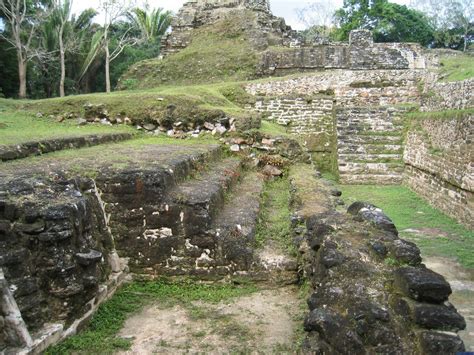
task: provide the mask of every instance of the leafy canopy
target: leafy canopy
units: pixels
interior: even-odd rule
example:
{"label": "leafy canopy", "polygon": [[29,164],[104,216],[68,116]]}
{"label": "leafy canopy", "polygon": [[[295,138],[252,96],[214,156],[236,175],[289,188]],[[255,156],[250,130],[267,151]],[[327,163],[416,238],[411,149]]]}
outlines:
{"label": "leafy canopy", "polygon": [[350,31],[356,29],[368,29],[374,32],[375,42],[415,42],[424,45],[430,44],[433,40],[433,36],[434,30],[426,16],[422,13],[418,11],[399,4],[392,3],[387,0],[344,0],[344,4],[342,8],[336,11],[336,21],[338,25],[338,39],[347,41]]}

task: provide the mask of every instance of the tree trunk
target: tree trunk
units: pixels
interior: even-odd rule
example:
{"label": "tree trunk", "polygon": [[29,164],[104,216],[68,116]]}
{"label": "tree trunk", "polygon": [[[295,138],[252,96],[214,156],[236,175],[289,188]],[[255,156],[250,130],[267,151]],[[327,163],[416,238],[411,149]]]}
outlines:
{"label": "tree trunk", "polygon": [[463,51],[466,52],[467,48],[468,39],[468,35],[466,33],[464,36],[464,46]]}
{"label": "tree trunk", "polygon": [[106,54],[105,59],[105,66],[106,86],[106,92],[109,93],[111,92],[110,73],[110,59],[109,44],[108,40],[106,40],[105,45],[105,50]]}
{"label": "tree trunk", "polygon": [[19,84],[19,93],[18,95],[20,99],[25,99],[27,95],[26,88],[26,81],[27,65],[27,61],[22,58],[19,54],[18,59],[18,64]]}
{"label": "tree trunk", "polygon": [[65,74],[66,76],[65,69],[65,53],[63,39],[63,28],[61,27],[59,34],[60,57],[61,74],[60,81],[60,87],[59,89],[60,93],[60,97],[64,97],[65,95],[65,88],[64,90],[65,82]]}

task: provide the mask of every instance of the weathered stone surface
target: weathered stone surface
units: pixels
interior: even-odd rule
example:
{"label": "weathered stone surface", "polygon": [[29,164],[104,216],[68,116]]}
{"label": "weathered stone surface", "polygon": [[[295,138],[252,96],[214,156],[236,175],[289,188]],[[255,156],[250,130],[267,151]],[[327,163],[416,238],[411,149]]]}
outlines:
{"label": "weathered stone surface", "polygon": [[428,269],[421,267],[403,267],[395,271],[395,287],[405,295],[415,300],[439,303],[446,301],[452,292],[450,285],[444,278],[444,277]]}
{"label": "weathered stone surface", "polygon": [[440,304],[419,303],[406,298],[403,298],[397,301],[396,308],[400,315],[411,318],[414,323],[424,328],[431,329],[449,331],[457,331],[465,329],[466,323],[464,319],[453,306]]}
{"label": "weathered stone surface", "polygon": [[[435,118],[427,118],[420,121],[418,126],[408,133],[404,155],[405,169],[405,181],[407,185],[430,203],[444,212],[470,228],[474,228],[474,183],[472,162],[474,158],[474,150],[472,137],[474,133],[474,122],[473,115],[466,115],[460,118],[456,118],[440,120]],[[439,150],[437,154],[433,154],[433,149]]]}
{"label": "weathered stone surface", "polygon": [[417,247],[415,243],[400,239],[393,242],[390,246],[390,251],[394,258],[400,262],[400,263],[405,264],[416,266],[420,264],[422,260],[419,248]]}
{"label": "weathered stone surface", "polygon": [[394,224],[390,218],[384,214],[382,210],[374,205],[364,202],[354,202],[348,209],[348,213],[353,215],[362,220],[367,221],[374,225],[378,228],[385,231],[398,235],[398,232]]}
{"label": "weathered stone surface", "polygon": [[79,264],[83,266],[90,266],[102,260],[103,254],[99,251],[93,250],[91,250],[87,253],[76,253],[75,256]]}
{"label": "weathered stone surface", "polygon": [[[299,211],[306,211],[307,206],[319,207],[318,213],[306,219],[307,232],[305,238],[301,240],[300,251],[304,263],[304,274],[311,283],[311,295],[307,301],[310,312],[305,321],[306,338],[303,348],[309,353],[404,353],[416,352],[421,346],[416,335],[420,328],[430,329],[457,330],[464,328],[464,320],[452,306],[441,304],[424,303],[399,296],[397,279],[392,289],[393,275],[397,278],[396,266],[392,266],[383,260],[389,256],[394,258],[398,255],[400,263],[419,262],[419,251],[415,246],[399,239],[393,232],[393,228],[380,229],[374,224],[368,224],[335,211],[336,197],[331,197],[331,187],[316,179],[311,183],[298,179],[296,174],[290,170],[290,177],[294,183],[295,193],[294,199],[298,204]],[[436,294],[434,298],[442,303],[449,295],[444,288],[450,286],[436,273],[435,284],[441,283],[443,287],[438,287],[434,290],[431,279],[421,293],[426,297],[432,291]],[[348,209],[356,214],[367,204],[363,203]],[[330,204],[323,208],[319,208],[324,200],[323,196],[333,201],[332,208]],[[402,269],[423,269],[421,268],[407,267]],[[432,345],[439,348],[449,345]]]}
{"label": "weathered stone surface", "polygon": [[14,160],[29,157],[27,156],[39,155],[65,149],[85,147],[101,144],[121,141],[131,139],[133,134],[125,133],[121,133],[117,134],[92,135],[86,136],[43,140],[36,142],[29,142],[11,146],[0,146],[0,161]]}
{"label": "weathered stone surface", "polygon": [[430,331],[424,331],[419,333],[419,337],[420,351],[424,354],[430,355],[447,354],[456,354],[465,351],[465,347],[462,341],[458,335],[454,334],[449,334],[444,332]]}

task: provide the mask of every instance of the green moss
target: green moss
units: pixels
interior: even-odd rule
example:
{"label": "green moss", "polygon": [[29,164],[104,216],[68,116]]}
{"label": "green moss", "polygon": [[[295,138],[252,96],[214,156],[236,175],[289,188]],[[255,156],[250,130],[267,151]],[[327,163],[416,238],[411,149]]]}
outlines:
{"label": "green moss", "polygon": [[460,53],[454,56],[445,56],[441,57],[440,65],[441,63],[440,75],[443,81],[460,81],[472,78],[474,77],[474,56]]}
{"label": "green moss", "polygon": [[203,284],[193,280],[185,279],[174,281],[161,279],[153,282],[134,282],[123,287],[108,301],[99,307],[98,311],[93,317],[89,326],[79,334],[69,338],[63,342],[46,350],[45,354],[51,355],[56,354],[102,354],[113,353],[119,350],[126,350],[130,348],[132,341],[116,337],[128,316],[139,311],[144,305],[158,301],[171,306],[177,303],[187,308],[192,301],[199,301],[216,303],[256,292],[257,288],[251,284],[237,286],[229,284]]}
{"label": "green moss", "polygon": [[[347,204],[360,200],[368,201],[383,209],[386,214],[393,220],[400,232],[402,237],[415,241],[425,254],[451,257],[456,259],[466,267],[474,268],[474,232],[468,230],[456,221],[431,206],[408,188],[401,186],[388,186],[344,185],[339,187],[343,192],[343,196]],[[422,230],[427,228],[432,235],[423,237],[409,230]]]}

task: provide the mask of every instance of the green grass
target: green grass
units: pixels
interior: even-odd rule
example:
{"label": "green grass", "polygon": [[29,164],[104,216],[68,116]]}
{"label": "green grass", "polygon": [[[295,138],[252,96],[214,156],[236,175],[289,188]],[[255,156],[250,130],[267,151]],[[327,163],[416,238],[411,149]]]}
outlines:
{"label": "green grass", "polygon": [[474,108],[468,108],[470,109],[458,110],[446,110],[442,111],[422,112],[412,112],[407,114],[408,121],[411,122],[414,120],[432,119],[445,120],[456,119],[460,119],[474,115]]}
{"label": "green grass", "polygon": [[280,136],[286,137],[287,136],[291,136],[291,135],[284,126],[278,124],[267,120],[262,120],[261,127],[259,130],[261,133],[275,137]]}
{"label": "green grass", "polygon": [[248,37],[255,36],[252,30],[258,28],[256,15],[250,11],[241,10],[235,11],[210,25],[204,26],[193,30],[190,44],[179,52],[162,59],[153,59],[140,62],[130,68],[120,80],[119,86],[126,89],[151,88],[163,85],[185,85],[201,83],[224,82],[246,80],[255,77],[259,60],[258,52],[251,43]]}
{"label": "green grass", "polygon": [[[118,126],[106,126],[99,124],[91,124],[78,127],[75,120],[67,120],[61,123],[56,122],[54,119],[44,118],[36,118],[33,114],[19,111],[14,111],[9,109],[0,113],[0,145],[7,145],[52,138],[73,137],[93,134],[116,133],[124,133],[122,132],[136,133],[137,131],[131,127],[122,125]],[[2,106],[0,101],[0,111]]]}
{"label": "green grass", "polygon": [[[474,268],[474,232],[468,230],[456,221],[431,206],[407,187],[399,186],[377,186],[355,185],[341,185],[340,187],[347,205],[357,200],[362,200],[370,202],[383,209],[386,214],[394,221],[402,237],[415,241],[421,249],[424,254],[429,255],[443,256],[457,259],[464,267]],[[423,236],[403,231],[409,229],[426,229],[430,229],[430,235]]]}
{"label": "green grass", "polygon": [[455,56],[447,56],[441,57],[441,65],[440,74],[443,81],[460,81],[472,78],[474,77],[474,56],[460,53]]}
{"label": "green grass", "polygon": [[264,246],[267,241],[274,241],[283,249],[294,255],[296,251],[291,239],[291,228],[290,221],[291,213],[289,208],[290,202],[290,184],[288,178],[279,178],[266,183],[263,194],[262,208],[260,214],[259,223],[257,227],[256,239],[259,246]]}
{"label": "green grass", "polygon": [[98,311],[93,317],[90,324],[85,330],[57,345],[49,348],[45,353],[49,355],[58,354],[109,354],[119,350],[125,350],[130,348],[131,344],[129,340],[119,338],[115,336],[123,326],[127,318],[132,314],[137,312],[147,304],[157,301],[169,304],[181,304],[186,307],[192,301],[202,301],[210,303],[216,303],[256,292],[257,288],[251,284],[237,286],[229,284],[205,284],[187,279],[172,281],[162,279],[154,282],[136,282],[123,286],[111,299],[100,306]]}

